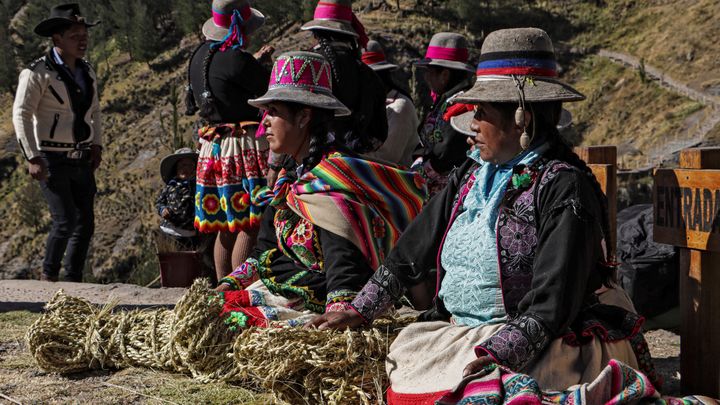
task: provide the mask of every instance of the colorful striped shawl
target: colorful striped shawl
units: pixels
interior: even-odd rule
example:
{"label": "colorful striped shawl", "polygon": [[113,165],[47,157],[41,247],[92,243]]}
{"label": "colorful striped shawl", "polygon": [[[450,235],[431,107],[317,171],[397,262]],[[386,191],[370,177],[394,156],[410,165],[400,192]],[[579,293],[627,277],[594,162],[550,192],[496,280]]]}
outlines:
{"label": "colorful striped shawl", "polygon": [[272,204],[278,204],[282,194],[286,193],[285,202],[290,209],[315,225],[348,239],[356,245],[368,259],[370,265],[374,268],[378,267],[395,244],[402,232],[419,213],[427,197],[424,181],[418,174],[375,162],[348,156],[338,152],[334,152],[329,154],[316,166],[287,187],[276,187]]}

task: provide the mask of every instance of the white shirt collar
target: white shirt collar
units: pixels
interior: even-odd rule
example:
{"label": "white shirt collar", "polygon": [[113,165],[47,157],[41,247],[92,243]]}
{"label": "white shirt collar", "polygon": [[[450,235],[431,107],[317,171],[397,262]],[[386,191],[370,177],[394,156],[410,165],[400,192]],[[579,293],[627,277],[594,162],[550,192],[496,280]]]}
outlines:
{"label": "white shirt collar", "polygon": [[58,64],[64,66],[65,64],[62,58],[58,52],[57,51],[56,47],[53,46],[52,50],[53,54],[54,61]]}

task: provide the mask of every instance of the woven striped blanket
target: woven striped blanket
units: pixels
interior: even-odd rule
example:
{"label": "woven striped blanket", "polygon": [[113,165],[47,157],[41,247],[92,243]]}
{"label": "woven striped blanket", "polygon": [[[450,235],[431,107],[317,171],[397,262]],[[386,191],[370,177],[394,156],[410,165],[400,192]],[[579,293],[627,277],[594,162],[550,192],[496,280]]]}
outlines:
{"label": "woven striped blanket", "polygon": [[299,177],[296,181],[290,182],[282,171],[273,191],[266,190],[253,195],[253,203],[261,205],[269,203],[275,205],[285,204],[293,211],[313,224],[350,240],[366,255],[372,268],[378,267],[395,244],[402,232],[421,210],[427,196],[424,180],[416,173],[375,162],[353,157],[337,152],[331,152],[313,168]]}

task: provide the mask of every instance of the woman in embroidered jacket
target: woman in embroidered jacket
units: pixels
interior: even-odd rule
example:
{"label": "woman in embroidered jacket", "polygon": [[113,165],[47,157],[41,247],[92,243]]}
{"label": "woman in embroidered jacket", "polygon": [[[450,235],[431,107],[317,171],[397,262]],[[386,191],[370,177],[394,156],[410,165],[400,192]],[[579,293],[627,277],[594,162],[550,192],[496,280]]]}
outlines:
{"label": "woman in embroidered jacket", "polygon": [[316,313],[346,309],[398,239],[400,233],[420,211],[425,197],[424,185],[417,174],[357,158],[364,150],[350,151],[337,144],[327,130],[334,116],[348,114],[349,110],[331,94],[331,65],[319,54],[304,52],[290,52],[280,56],[273,65],[268,93],[248,103],[268,112],[262,123],[272,152],[290,155],[300,166],[282,169],[272,191],[267,188],[252,194],[253,204],[269,206],[263,215],[257,247],[248,259],[226,278],[220,280],[219,297],[224,303],[224,315],[231,328],[250,326],[269,326],[274,320],[297,326]]}
{"label": "woman in embroidered jacket", "polygon": [[391,347],[387,362],[391,388],[387,396],[391,403],[431,403],[459,383],[464,376],[474,373],[495,362],[512,370],[531,374],[543,388],[558,389],[593,380],[612,357],[637,368],[643,358],[635,354],[632,347],[644,343],[639,330],[642,319],[634,313],[628,299],[611,286],[612,269],[602,243],[609,230],[606,200],[590,170],[561,139],[556,128],[562,101],[581,101],[584,96],[556,79],[556,65],[552,43],[545,32],[535,28],[500,30],[489,34],[483,45],[475,87],[455,99],[460,104],[450,122],[459,130],[467,133],[472,149],[466,162],[450,176],[449,185],[429,202],[351,305],[350,311],[322,315],[307,326],[343,328],[371,322],[405,295],[422,306],[425,280],[437,285],[433,307],[419,321],[403,330]]}
{"label": "woman in embroidered jacket", "polygon": [[432,36],[424,58],[414,63],[422,70],[424,79],[431,91],[433,104],[422,120],[418,130],[421,143],[412,155],[415,159],[412,168],[420,171],[427,180],[429,193],[431,197],[441,191],[447,183],[447,177],[451,170],[464,162],[468,148],[464,135],[452,127],[445,115],[451,98],[459,93],[472,87],[472,78],[473,66],[468,64],[469,56],[467,41],[462,35],[456,33],[442,32]]}

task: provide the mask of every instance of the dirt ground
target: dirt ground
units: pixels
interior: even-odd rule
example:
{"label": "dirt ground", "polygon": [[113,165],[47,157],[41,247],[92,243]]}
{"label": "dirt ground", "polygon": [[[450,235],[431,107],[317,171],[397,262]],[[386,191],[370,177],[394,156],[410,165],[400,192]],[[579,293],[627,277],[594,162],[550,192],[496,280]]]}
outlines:
{"label": "dirt ground", "polygon": [[15,310],[28,310],[34,312],[40,312],[45,302],[50,300],[58,290],[62,289],[67,295],[85,298],[92,303],[103,304],[112,299],[116,299],[120,307],[142,307],[174,305],[186,290],[182,288],[147,288],[135,285],[118,283],[110,284],[75,283],[69,282],[48,282],[33,280],[0,280],[0,313]]}
{"label": "dirt ground", "polygon": [[[43,372],[36,366],[25,345],[24,335],[28,327],[39,317],[38,308],[55,293],[58,288],[63,288],[69,295],[82,296],[95,303],[105,303],[112,296],[117,298],[120,304],[127,307],[173,305],[182,294],[185,289],[147,289],[142,287],[120,284],[107,286],[67,283],[47,283],[36,281],[2,280],[0,284],[0,404],[53,403],[129,403],[168,404],[223,403],[261,404],[273,402],[271,396],[222,383],[204,384],[197,382],[186,376],[151,370],[134,368],[117,371],[95,371],[66,376]],[[679,395],[680,381],[679,368],[680,338],[677,334],[664,330],[647,331],[646,335],[657,369],[666,382],[662,393],[669,395]]]}

